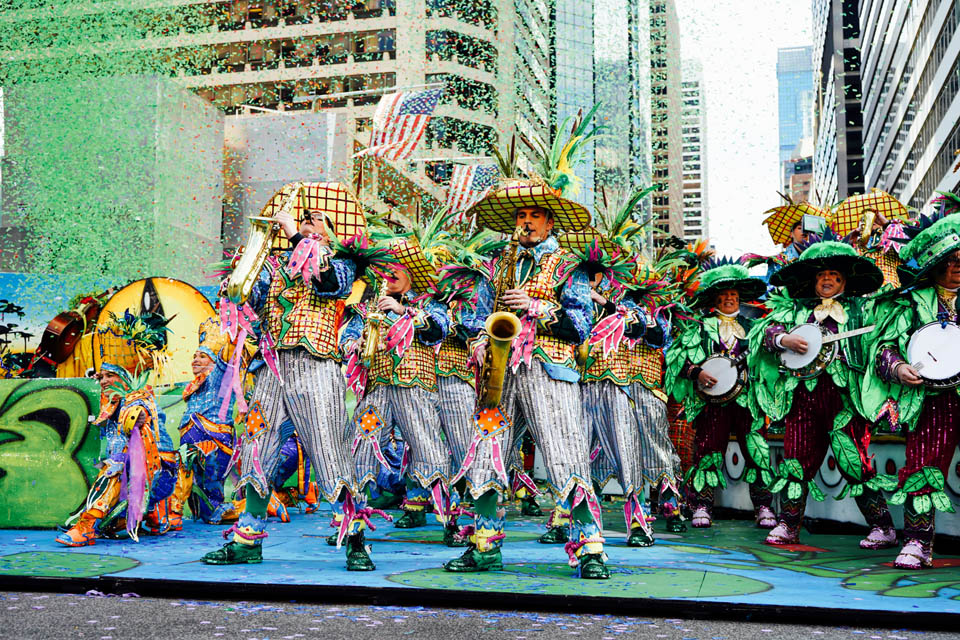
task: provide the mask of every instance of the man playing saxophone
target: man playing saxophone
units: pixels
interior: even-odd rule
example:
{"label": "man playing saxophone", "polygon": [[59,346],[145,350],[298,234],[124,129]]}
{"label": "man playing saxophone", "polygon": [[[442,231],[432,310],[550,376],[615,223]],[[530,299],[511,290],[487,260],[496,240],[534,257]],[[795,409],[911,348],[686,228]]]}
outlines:
{"label": "man playing saxophone", "polygon": [[[464,477],[475,502],[475,521],[466,553],[444,565],[447,571],[470,572],[502,569],[503,510],[497,507],[498,499],[509,489],[505,468],[514,423],[522,416],[543,454],[549,483],[556,499],[572,508],[572,534],[565,550],[582,578],[609,578],[603,551],[599,509],[591,482],[588,433],[583,423],[578,371],[574,358],[575,347],[590,335],[592,306],[587,277],[568,251],[561,249],[552,233],[554,229],[575,230],[588,224],[589,212],[540,181],[511,179],[492,191],[471,210],[480,225],[502,233],[515,233],[516,242],[489,263],[490,280],[480,282],[473,310],[476,318],[462,318],[463,325],[477,330],[492,312],[505,310],[519,321],[519,330],[505,359],[495,341],[483,332],[471,346],[476,359],[483,363],[489,349],[492,361],[500,360],[500,366],[488,366],[486,378],[480,380],[481,409],[477,416],[477,432],[455,481]],[[499,402],[491,401],[490,388],[497,388],[501,376],[503,381]]]}
{"label": "man playing saxophone", "polygon": [[[270,481],[281,461],[281,447],[295,428],[310,458],[320,491],[330,503],[345,504],[350,516],[340,531],[338,542],[347,539],[347,570],[369,570],[374,568],[363,543],[363,514],[353,499],[357,494],[352,461],[343,433],[347,419],[338,332],[342,317],[343,301],[350,293],[358,274],[354,259],[333,252],[331,243],[351,242],[366,233],[361,204],[339,183],[294,183],[283,188],[264,209],[267,222],[279,226],[279,237],[251,235],[244,254],[272,246],[279,249],[260,263],[240,261],[226,288],[229,296],[254,277],[249,295],[221,302],[221,313],[232,304],[244,303],[239,316],[261,323],[260,357],[266,364],[257,370],[254,390],[242,431],[238,488],[246,487],[246,511],[225,535],[233,534],[225,546],[202,557],[206,564],[261,563],[268,501],[273,488]],[[255,264],[250,273],[238,273],[240,264]]]}

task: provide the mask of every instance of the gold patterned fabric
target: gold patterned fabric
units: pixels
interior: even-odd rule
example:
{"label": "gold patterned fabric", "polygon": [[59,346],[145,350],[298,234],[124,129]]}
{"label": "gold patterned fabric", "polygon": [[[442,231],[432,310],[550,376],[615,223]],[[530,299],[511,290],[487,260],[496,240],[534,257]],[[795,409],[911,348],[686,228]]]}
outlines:
{"label": "gold patterned fabric", "polygon": [[[556,291],[565,276],[574,268],[570,252],[561,248],[551,253],[544,254],[530,276],[521,287],[531,298],[551,303],[555,310],[559,305]],[[533,352],[533,356],[539,360],[573,369],[578,369],[574,357],[575,345],[558,339],[538,329]],[[502,254],[498,259],[495,268],[496,273],[502,273],[501,263],[504,257]],[[549,318],[543,318],[540,322],[549,324]]]}
{"label": "gold patterned fabric", "polygon": [[591,346],[588,353],[582,378],[584,382],[608,380],[619,386],[628,386],[633,382],[640,372],[642,362],[637,349],[631,347],[623,341],[618,350],[606,357],[604,356],[602,346]]}
{"label": "gold patterned fabric", "polygon": [[638,354],[641,362],[639,372],[635,380],[656,393],[658,392],[662,394],[664,375],[664,358],[663,351],[659,349],[655,349],[647,345],[640,345],[638,349]]}
{"label": "gold patterned fabric", "polygon": [[[307,183],[297,182],[286,185],[272,197],[262,209],[261,217],[274,217],[283,205],[288,196],[295,195],[296,200],[291,214],[299,224],[303,219],[305,209],[323,214],[339,239],[344,240],[365,233],[366,225],[362,206],[356,196],[340,182]],[[294,248],[283,234],[277,234],[272,248],[287,250]]]}
{"label": "gold patterned fabric", "polygon": [[511,234],[516,226],[516,210],[522,207],[539,206],[552,212],[557,230],[572,231],[580,229],[589,224],[591,217],[590,212],[580,204],[562,197],[557,190],[552,189],[541,180],[521,179],[506,179],[465,214],[468,218],[476,215],[479,225],[501,233]]}
{"label": "gold patterned fabric", "polygon": [[807,202],[781,206],[768,210],[765,214],[770,214],[763,222],[768,228],[771,238],[776,244],[787,245],[792,241],[791,232],[794,226],[803,219],[803,214],[827,218],[827,212]]}
{"label": "gold patterned fabric", "polygon": [[829,219],[830,226],[839,237],[844,237],[858,229],[866,211],[873,211],[881,214],[889,221],[897,220],[904,221],[908,220],[908,212],[905,206],[889,194],[879,189],[873,188],[870,193],[853,195],[843,201],[832,214]]}
{"label": "gold patterned fabric", "polygon": [[302,346],[314,356],[339,361],[341,357],[338,345],[338,330],[343,317],[344,307],[343,299],[322,298],[300,277],[293,281],[282,267],[277,267],[274,273],[268,290],[264,313],[268,319],[268,329],[278,349],[291,349]]}
{"label": "gold patterned fabric", "polygon": [[468,359],[468,353],[466,347],[456,339],[448,338],[441,343],[437,356],[437,373],[441,376],[455,376],[475,386],[475,376],[473,370],[467,365]]}
{"label": "gold patterned fabric", "polygon": [[865,253],[865,256],[871,259],[882,272],[884,280],[884,285],[888,285],[894,288],[899,288],[901,284],[897,268],[904,263],[893,250],[887,251],[877,251]]}
{"label": "gold patterned fabric", "polygon": [[376,353],[371,362],[366,392],[368,394],[380,385],[390,385],[402,387],[419,387],[432,392],[437,391],[436,353],[433,347],[426,346],[414,339],[413,344],[405,351],[403,357],[399,358],[394,351],[380,351]]}

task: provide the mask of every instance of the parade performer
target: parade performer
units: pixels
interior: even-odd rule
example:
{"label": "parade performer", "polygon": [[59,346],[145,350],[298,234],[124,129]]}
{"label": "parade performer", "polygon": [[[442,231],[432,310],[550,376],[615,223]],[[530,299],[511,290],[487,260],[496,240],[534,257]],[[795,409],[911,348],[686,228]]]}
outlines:
{"label": "parade performer", "polygon": [[[368,517],[354,479],[352,459],[343,433],[347,423],[344,378],[340,370],[341,355],[338,339],[345,301],[366,264],[364,256],[368,245],[361,203],[340,183],[295,183],[285,186],[265,207],[262,218],[250,221],[255,227],[226,287],[228,298],[220,301],[220,313],[240,340],[254,329],[246,323],[261,317],[263,324],[259,351],[266,364],[256,372],[252,401],[246,414],[239,459],[238,488],[244,488],[247,508],[234,527],[224,534],[233,536],[224,547],[203,557],[207,564],[261,563],[268,502],[274,488],[270,483],[281,460],[280,449],[291,434],[281,427],[289,418],[310,457],[320,490],[327,501],[338,504],[342,514],[337,542],[346,539],[347,570],[374,570],[365,545],[363,532]],[[274,238],[269,230],[272,223],[280,226],[283,237]],[[267,247],[276,242],[280,250],[267,257]]]}
{"label": "parade performer", "polygon": [[764,279],[767,283],[777,271],[798,259],[803,246],[809,241],[811,230],[804,228],[804,216],[819,219],[825,225],[829,213],[807,202],[795,203],[788,200],[788,204],[779,206],[766,211],[763,224],[767,225],[770,236],[774,243],[784,248],[780,253],[772,257],[767,257],[751,254],[745,256],[748,268],[758,264],[767,264],[767,273]]}
{"label": "parade performer", "polygon": [[[958,343],[956,294],[960,284],[960,215],[952,215],[942,219],[922,217],[919,225],[905,230],[910,237],[899,254],[907,262],[901,269],[901,280],[907,292],[886,296],[879,302],[875,316],[878,321],[877,331],[872,336],[867,356],[875,358],[875,365],[869,368],[863,390],[864,407],[869,418],[893,411],[895,417],[892,422],[906,428],[906,463],[899,471],[899,482],[890,502],[904,505],[904,544],[895,562],[898,568],[915,569],[931,567],[936,511],[955,512],[944,489],[952,457],[960,440],[960,399],[957,392],[960,368],[955,358],[942,358],[938,368],[937,351]],[[947,371],[936,370],[945,366]]]}
{"label": "parade performer", "polygon": [[[464,314],[474,319],[476,290],[473,285],[483,262],[495,251],[502,249],[505,243],[488,230],[483,230],[459,244],[449,239],[436,251],[432,261],[436,267],[440,261],[446,263],[437,286],[448,309],[450,328],[448,335],[440,345],[437,354],[437,368],[441,426],[451,454],[451,468],[454,473],[461,468],[474,431],[474,409],[476,402],[476,387],[477,367],[470,361],[467,343],[474,333],[464,323]],[[471,514],[460,505],[465,482],[461,481],[457,487],[451,486],[444,537],[444,544],[453,547],[466,546],[468,542],[459,536],[458,517]],[[421,240],[422,244],[430,247],[431,242]]]}
{"label": "parade performer", "polygon": [[892,196],[874,187],[870,193],[853,195],[841,202],[829,216],[829,226],[835,235],[852,243],[859,253],[873,262],[880,270],[884,278],[883,287],[887,289],[900,287],[898,268],[902,263],[897,250],[898,243],[908,240],[902,229],[909,217],[908,209]]}
{"label": "parade performer", "polygon": [[[787,291],[771,294],[767,303],[772,312],[757,322],[750,332],[748,365],[752,375],[760,379],[751,389],[760,407],[773,420],[785,420],[784,455],[770,490],[776,493],[782,490],[780,521],[765,541],[769,545],[797,544],[808,492],[821,501],[824,496],[813,480],[829,448],[833,453],[839,471],[849,484],[840,495],[852,494],[871,531],[860,543],[861,548],[878,549],[896,545],[896,532],[880,489],[888,484],[886,477],[876,474],[867,451],[870,437],[859,396],[865,368],[862,333],[868,331],[869,308],[862,296],[876,290],[882,284],[882,274],[871,261],[858,255],[851,246],[835,240],[829,229],[801,253],[800,258],[774,274],[770,284],[785,287]],[[822,341],[821,332],[846,335],[823,346],[838,345],[836,357],[825,357],[793,328],[806,324],[812,332],[808,340]],[[802,360],[820,355],[805,367]]]}
{"label": "parade performer", "polygon": [[[569,253],[559,247],[552,229],[578,230],[590,220],[585,208],[564,198],[541,180],[506,180],[472,209],[480,225],[498,232],[512,234],[511,244],[490,264],[490,279],[479,283],[476,308],[478,324],[489,317],[488,325],[504,322],[509,332],[517,332],[511,348],[483,333],[474,345],[477,361],[491,360],[481,391],[481,405],[476,432],[464,464],[458,475],[464,477],[475,502],[475,521],[466,553],[444,565],[447,571],[467,572],[500,569],[505,511],[497,508],[497,499],[509,489],[505,462],[513,438],[510,425],[522,415],[543,457],[549,485],[558,502],[567,503],[572,510],[572,535],[567,547],[571,563],[583,578],[609,578],[604,558],[599,507],[590,480],[588,435],[582,423],[579,378],[574,357],[575,347],[589,336],[591,308],[588,278]],[[502,394],[495,389],[502,378]]]}
{"label": "parade performer", "polygon": [[407,494],[401,508],[404,512],[394,525],[400,529],[426,525],[426,512],[432,506],[437,517],[445,524],[447,482],[450,476],[450,454],[442,439],[437,380],[436,346],[441,344],[450,329],[447,309],[434,298],[437,274],[414,235],[396,237],[387,243],[399,265],[384,277],[378,294],[356,307],[342,337],[349,358],[347,372],[351,387],[362,397],[354,413],[352,443],[359,487],[375,483],[379,472],[390,467],[381,450],[386,445],[391,424],[399,428],[409,449],[409,459],[406,466]]}
{"label": "parade performer", "polygon": [[761,278],[751,277],[746,267],[738,262],[723,259],[713,262],[701,275],[701,282],[693,302],[700,311],[699,317],[682,323],[666,359],[668,387],[671,394],[685,406],[687,419],[695,425],[695,463],[686,473],[695,494],[692,522],[693,527],[711,527],[716,488],[725,486],[723,471],[724,458],[730,435],[735,433],[745,461],[744,479],[748,482],[757,527],[770,529],[776,525],[776,517],[771,509],[772,495],[766,488],[771,479],[769,449],[762,433],[763,417],[752,401],[746,368],[748,350],[747,335],[754,321],[741,314],[741,304],[756,300],[764,294],[766,287]]}
{"label": "parade performer", "polygon": [[165,416],[158,407],[153,389],[147,382],[150,370],[164,361],[167,338],[166,320],[157,314],[148,312],[137,316],[127,310],[121,318],[111,313],[109,322],[94,329],[93,345],[95,360],[99,362],[97,377],[101,387],[101,410],[94,423],[100,427],[100,437],[105,449],[100,471],[89,492],[85,507],[69,520],[73,525],[56,538],[56,542],[73,547],[93,545],[96,538],[124,531],[136,542],[142,524],[152,533],[162,534],[169,530],[167,499],[173,491],[177,475],[177,457],[164,424]]}
{"label": "parade performer", "polygon": [[181,529],[184,503],[188,503],[193,517],[210,524],[236,520],[239,515],[233,502],[224,500],[224,483],[235,446],[235,437],[233,423],[233,401],[229,405],[226,421],[218,418],[222,401],[218,396],[228,363],[232,359],[234,347],[228,335],[221,331],[219,322],[211,318],[199,326],[199,345],[191,363],[194,378],[185,388],[182,395],[187,406],[180,424],[179,472],[176,489],[171,497],[170,516],[172,529]]}

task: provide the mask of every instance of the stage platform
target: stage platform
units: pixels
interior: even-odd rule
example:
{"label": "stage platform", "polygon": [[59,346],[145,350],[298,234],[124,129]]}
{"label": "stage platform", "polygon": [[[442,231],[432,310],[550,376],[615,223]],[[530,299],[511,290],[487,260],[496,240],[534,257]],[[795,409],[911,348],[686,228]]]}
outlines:
{"label": "stage platform", "polygon": [[663,522],[656,522],[657,542],[652,548],[627,548],[618,503],[604,503],[610,581],[577,580],[561,547],[538,544],[545,518],[520,518],[511,507],[503,556],[505,571],[475,574],[453,574],[442,571],[442,563],[463,551],[443,546],[438,523],[416,530],[398,530],[381,520],[368,536],[377,570],[369,573],[346,572],[343,552],[327,545],[329,513],[293,514],[292,523],[271,522],[261,565],[206,566],[198,558],[221,544],[223,527],[186,522],[182,531],[159,537],[141,537],[141,542],[101,540],[96,545],[72,550],[55,543],[51,530],[0,530],[0,582],[10,588],[78,592],[94,589],[106,593],[134,592],[140,595],[451,606],[728,618],[789,620],[821,623],[891,625],[902,627],[955,627],[960,621],[960,556],[937,556],[935,569],[911,573],[891,567],[897,549],[872,552],[857,548],[858,536],[803,534],[803,545],[778,549],[760,544],[765,534],[744,520],[718,521],[713,528],[675,535],[662,532]]}

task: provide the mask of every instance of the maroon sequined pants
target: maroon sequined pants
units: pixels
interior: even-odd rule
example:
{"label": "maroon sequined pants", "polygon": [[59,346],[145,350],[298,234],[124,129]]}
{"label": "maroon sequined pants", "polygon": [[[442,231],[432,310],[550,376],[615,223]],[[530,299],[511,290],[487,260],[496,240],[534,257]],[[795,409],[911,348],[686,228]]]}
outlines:
{"label": "maroon sequined pants", "polygon": [[[725,454],[731,433],[735,435],[740,446],[742,456],[745,462],[745,469],[755,467],[747,452],[745,436],[750,430],[753,418],[749,411],[734,402],[723,405],[707,404],[694,420],[695,432],[694,440],[696,465],[705,456],[715,452]],[[761,506],[769,507],[772,503],[772,494],[764,488],[758,475],[758,480],[750,485],[750,496],[755,509]],[[713,488],[705,487],[694,499],[696,506],[710,508],[713,504]]]}
{"label": "maroon sequined pants", "polygon": [[[960,398],[955,390],[948,390],[935,395],[927,395],[920,413],[916,427],[906,435],[906,462],[899,472],[899,482],[901,487],[910,476],[925,467],[936,467],[943,473],[944,478],[948,477],[950,463],[960,439]],[[934,509],[926,514],[917,514],[913,507],[912,500],[909,496],[904,506],[904,537],[908,539],[918,539],[925,542],[931,542],[934,534]],[[928,486],[918,491],[910,492],[910,496],[932,492]]]}
{"label": "maroon sequined pants", "polygon": [[[791,411],[785,418],[784,455],[786,459],[795,458],[800,462],[804,475],[804,489],[800,498],[792,500],[782,496],[780,520],[795,530],[799,528],[804,513],[807,495],[806,482],[814,478],[830,448],[830,433],[833,429],[834,417],[844,409],[842,392],[827,374],[822,374],[813,392],[808,391],[802,380],[795,390]],[[862,482],[873,477],[876,473],[869,461],[867,454],[869,435],[867,422],[855,412],[853,417],[842,431],[851,436],[860,453],[861,465],[861,480],[856,480],[840,469],[845,480],[853,483]],[[886,502],[881,493],[865,487],[863,493],[855,499],[868,525],[889,528],[893,526]]]}

